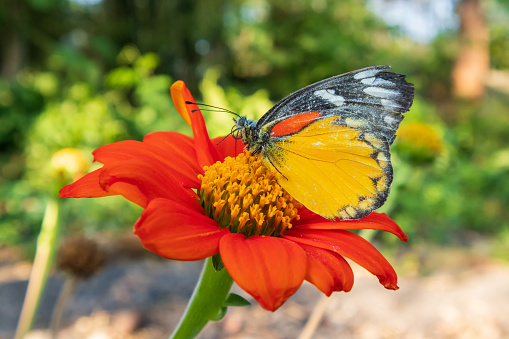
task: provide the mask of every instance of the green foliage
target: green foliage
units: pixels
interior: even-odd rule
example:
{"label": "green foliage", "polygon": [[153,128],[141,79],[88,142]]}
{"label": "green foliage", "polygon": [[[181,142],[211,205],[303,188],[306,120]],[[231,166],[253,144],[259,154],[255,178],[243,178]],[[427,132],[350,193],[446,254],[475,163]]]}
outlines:
{"label": "green foliage", "polygon": [[422,119],[436,128],[443,143],[443,149],[430,161],[424,163],[418,159],[406,156],[408,150],[400,147],[401,140],[396,139],[394,149],[395,179],[387,208],[391,215],[405,230],[413,240],[428,239],[445,244],[463,244],[468,231],[487,234],[496,234],[509,226],[509,214],[504,206],[509,202],[509,191],[503,183],[509,172],[509,152],[506,133],[509,123],[500,109],[493,110],[493,106],[498,100],[490,95],[486,101],[491,103],[484,107],[480,107],[476,117],[454,126],[446,126],[437,122],[438,116],[427,110],[425,115],[420,110],[424,108],[417,99],[416,104],[402,125],[401,130],[415,119]]}
{"label": "green foliage", "polygon": [[509,3],[505,0],[492,1],[494,0],[486,2],[487,14],[487,19],[490,23],[490,57],[492,65],[495,69],[505,69],[509,68],[509,61],[507,57],[507,52],[509,49],[509,25],[508,23]]}
{"label": "green foliage", "polygon": [[506,228],[500,229],[498,231],[498,235],[493,245],[493,255],[498,258],[507,261],[509,261],[509,246],[506,245],[509,243],[509,227],[504,227]]}
{"label": "green foliage", "polygon": [[[91,151],[105,144],[126,139],[140,139],[149,132],[163,129],[180,130],[183,125],[168,96],[171,80],[169,76],[153,74],[160,61],[154,53],[142,55],[130,45],[119,54],[119,61],[124,64],[105,75],[105,84],[101,85],[94,69],[96,65],[85,58],[68,63],[66,58],[60,59],[60,51],[49,57],[53,71],[40,72],[28,69],[21,71],[15,81],[1,81],[0,96],[9,104],[1,107],[5,112],[1,117],[3,122],[0,140],[10,152],[1,155],[5,162],[2,166],[2,173],[8,174],[0,182],[0,190],[2,194],[2,204],[6,212],[0,220],[0,243],[20,243],[33,241],[40,224],[45,197],[57,195],[57,191],[64,183],[60,181],[50,161],[54,153],[63,148],[73,147],[82,150],[92,161]],[[87,229],[91,232],[100,228],[124,228],[131,225],[139,213],[139,208],[118,197],[113,197],[99,200],[66,201],[69,212],[67,230]],[[119,217],[117,210],[125,211]]]}
{"label": "green foliage", "polygon": [[[203,80],[199,86],[205,103],[218,107],[228,109],[240,115],[244,115],[251,119],[257,119],[272,107],[272,103],[269,99],[268,91],[264,89],[259,89],[251,95],[242,95],[239,90],[232,86],[224,89],[217,84],[220,73],[217,68],[210,68],[205,74]],[[225,112],[216,111],[208,112],[204,110],[204,115],[206,119],[209,133],[212,136],[224,135],[228,133],[233,125],[233,120],[234,116]]]}
{"label": "green foliage", "polygon": [[268,88],[274,99],[278,99],[304,86],[327,77],[356,69],[379,64],[390,64],[397,67],[402,73],[407,62],[407,56],[411,51],[415,44],[409,41],[396,44],[391,36],[391,30],[377,17],[367,9],[363,1],[350,0],[338,2],[330,1],[300,1],[289,6],[287,1],[241,1],[234,4],[227,13],[231,19],[228,23],[227,37],[229,44],[233,46],[234,59],[233,72],[236,77],[250,79],[249,87]]}
{"label": "green foliage", "polygon": [[244,298],[234,293],[230,293],[227,298],[224,304],[224,306],[230,307],[231,306],[237,307],[244,306],[248,306],[252,304]]}
{"label": "green foliage", "polygon": [[[182,1],[136,1],[127,7],[121,0],[104,1],[89,5],[58,0],[33,0],[22,2],[7,0],[0,3],[0,28],[5,38],[1,40],[0,119],[0,243],[30,243],[39,229],[46,196],[53,196],[62,184],[50,161],[54,153],[63,148],[73,147],[82,151],[92,160],[91,151],[105,144],[126,139],[140,140],[151,131],[171,130],[190,134],[190,129],[175,111],[168,91],[174,79],[184,79],[197,101],[227,109],[253,119],[259,118],[273,103],[291,92],[320,79],[370,65],[388,64],[415,84],[417,96],[411,111],[407,113],[392,149],[395,174],[391,194],[383,210],[389,213],[415,241],[428,238],[441,243],[461,243],[469,231],[492,235],[507,234],[509,190],[505,184],[509,169],[509,120],[506,110],[509,100],[506,92],[491,91],[479,102],[460,102],[450,96],[451,71],[459,50],[457,31],[442,32],[430,45],[421,45],[401,36],[397,29],[390,28],[360,0],[337,1],[307,0],[297,2],[260,0]],[[139,214],[139,208],[121,198],[65,200],[67,232],[78,230],[120,229],[130,227]],[[490,27],[490,54],[492,66],[500,71],[507,68],[509,17],[506,1],[489,0],[484,7]],[[211,136],[226,135],[231,129],[233,115],[218,110],[204,113]]]}

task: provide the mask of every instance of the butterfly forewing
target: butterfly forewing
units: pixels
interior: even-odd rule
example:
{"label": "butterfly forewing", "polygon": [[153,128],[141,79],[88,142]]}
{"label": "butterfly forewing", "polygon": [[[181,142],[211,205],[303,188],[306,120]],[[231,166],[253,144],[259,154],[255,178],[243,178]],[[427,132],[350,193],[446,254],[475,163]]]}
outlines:
{"label": "butterfly forewing", "polygon": [[398,74],[384,71],[391,68],[389,66],[374,66],[339,75],[313,84],[293,93],[279,102],[260,119],[256,125],[260,128],[271,121],[280,120],[304,112],[318,111],[328,115],[350,115],[354,118],[364,119],[373,123],[381,134],[392,144],[395,137],[395,133],[403,117],[402,113],[407,112],[413,101],[414,90],[413,85],[405,81],[405,76]]}

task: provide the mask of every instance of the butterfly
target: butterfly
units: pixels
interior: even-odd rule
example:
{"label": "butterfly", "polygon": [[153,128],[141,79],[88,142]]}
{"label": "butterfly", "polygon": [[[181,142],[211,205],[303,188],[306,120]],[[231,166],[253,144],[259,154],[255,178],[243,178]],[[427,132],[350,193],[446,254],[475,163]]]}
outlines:
{"label": "butterfly", "polygon": [[388,72],[389,66],[372,66],[329,78],[300,89],[281,100],[257,121],[250,120],[242,116],[235,118],[234,137],[241,138],[247,150],[260,155],[264,165],[280,174],[278,182],[292,196],[310,210],[328,219],[360,219],[385,204],[393,178],[393,172],[389,147],[393,142],[404,113],[410,109],[414,95],[414,85],[406,81],[404,75]]}

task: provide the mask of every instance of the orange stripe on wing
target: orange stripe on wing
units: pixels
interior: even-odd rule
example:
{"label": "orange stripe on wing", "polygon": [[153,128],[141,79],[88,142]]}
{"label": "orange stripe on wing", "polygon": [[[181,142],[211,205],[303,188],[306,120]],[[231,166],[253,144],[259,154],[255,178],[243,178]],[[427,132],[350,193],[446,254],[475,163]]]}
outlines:
{"label": "orange stripe on wing", "polygon": [[272,128],[271,133],[271,137],[278,136],[282,136],[291,134],[299,132],[300,130],[316,120],[316,119],[324,115],[319,112],[305,112],[290,117],[278,123]]}

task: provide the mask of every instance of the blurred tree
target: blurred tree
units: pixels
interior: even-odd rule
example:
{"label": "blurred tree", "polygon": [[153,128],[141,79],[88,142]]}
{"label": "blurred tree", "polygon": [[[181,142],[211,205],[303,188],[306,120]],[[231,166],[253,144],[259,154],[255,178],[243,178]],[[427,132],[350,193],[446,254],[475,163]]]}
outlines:
{"label": "blurred tree", "polygon": [[489,54],[489,32],[481,4],[480,0],[460,0],[457,6],[460,20],[459,40],[460,42],[460,49],[452,72],[453,86],[453,93],[458,97],[472,100],[481,98],[484,93],[485,83],[488,73],[490,65]]}
{"label": "blurred tree", "polygon": [[[228,41],[234,55],[233,75],[236,79],[249,80],[250,91],[260,88],[267,88],[275,100],[279,99],[293,91],[318,80],[351,70],[378,64],[390,64],[403,73],[408,66],[405,56],[415,43],[399,37],[397,28],[391,29],[378,17],[367,9],[364,1],[348,0],[339,2],[316,0],[292,2],[290,6],[288,1],[280,0],[272,1],[233,1],[226,14],[228,19]],[[399,42],[405,40],[405,45]]]}
{"label": "blurred tree", "polygon": [[[8,78],[12,78],[21,68],[25,52],[25,43],[20,31],[15,28],[20,26],[20,19],[21,21],[19,10],[20,3],[12,1],[2,3],[4,7],[0,12],[1,13],[11,13],[9,19],[10,23],[4,26],[3,35],[1,46],[2,55],[0,56],[1,64],[0,70],[3,77]],[[1,18],[5,20],[8,18]]]}
{"label": "blurred tree", "polygon": [[106,0],[101,4],[97,4],[98,10],[88,13],[89,20],[96,21],[94,36],[100,37],[114,44],[117,51],[127,43],[134,43],[142,53],[154,52],[159,55],[161,62],[160,72],[168,74],[177,79],[184,79],[188,82],[190,89],[196,91],[199,80],[210,65],[222,63],[227,65],[230,58],[228,48],[224,42],[224,20],[222,12],[227,1],[188,1],[184,0],[168,1],[153,1]]}
{"label": "blurred tree", "polygon": [[484,8],[487,9],[489,27],[490,31],[490,49],[491,67],[497,69],[509,69],[509,60],[508,56],[509,46],[509,1],[505,0],[493,0],[488,2],[483,2]]}
{"label": "blurred tree", "polygon": [[69,20],[67,0],[2,0],[0,4],[0,29],[2,36],[0,43],[1,77],[12,78],[23,66],[42,66],[41,61],[45,61],[47,57],[71,28]]}

